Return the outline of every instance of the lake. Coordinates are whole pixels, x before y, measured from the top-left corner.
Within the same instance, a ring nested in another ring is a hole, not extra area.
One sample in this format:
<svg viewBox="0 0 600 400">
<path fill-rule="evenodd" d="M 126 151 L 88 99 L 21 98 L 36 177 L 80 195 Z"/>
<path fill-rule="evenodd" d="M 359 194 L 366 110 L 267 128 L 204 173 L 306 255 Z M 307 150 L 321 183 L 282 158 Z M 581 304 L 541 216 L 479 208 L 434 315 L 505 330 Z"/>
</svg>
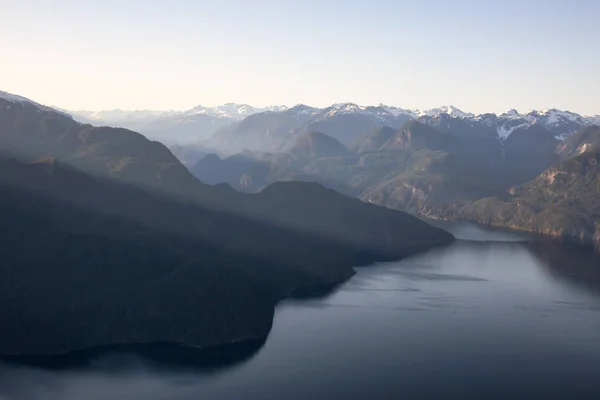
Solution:
<svg viewBox="0 0 600 400">
<path fill-rule="evenodd" d="M 224 399 L 465 398 L 482 399 L 581 398 L 600 399 L 600 260 L 592 249 L 553 242 L 537 241 L 517 233 L 484 229 L 473 224 L 439 223 L 460 239 L 453 244 L 401 261 L 360 268 L 353 278 L 329 292 L 310 298 L 284 300 L 277 307 L 273 328 L 265 342 L 227 349 L 206 359 L 201 352 L 183 348 L 166 347 L 157 351 L 132 351 L 125 349 L 86 355 L 80 364 L 36 367 L 0 363 L 0 399 L 94 400 L 99 399 Z"/>
</svg>

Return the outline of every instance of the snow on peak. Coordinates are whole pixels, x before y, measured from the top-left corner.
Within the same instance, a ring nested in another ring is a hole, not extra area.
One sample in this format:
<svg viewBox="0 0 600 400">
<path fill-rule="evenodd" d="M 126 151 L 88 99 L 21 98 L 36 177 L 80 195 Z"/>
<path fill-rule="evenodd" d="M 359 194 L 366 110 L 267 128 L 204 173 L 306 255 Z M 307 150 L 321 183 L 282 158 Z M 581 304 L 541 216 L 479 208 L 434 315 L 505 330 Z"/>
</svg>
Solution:
<svg viewBox="0 0 600 400">
<path fill-rule="evenodd" d="M 547 128 L 559 126 L 578 125 L 583 125 L 586 123 L 585 119 L 578 114 L 568 111 L 564 111 L 553 108 L 552 109 L 532 110 L 522 117 L 533 123 L 539 123 Z"/>
<path fill-rule="evenodd" d="M 23 103 L 29 103 L 37 105 L 38 104 L 24 97 L 12 94 L 7 92 L 1 91 L 0 92 L 0 98 L 14 103 L 18 102 Z"/>
<path fill-rule="evenodd" d="M 515 109 L 511 109 L 507 111 L 501 114 L 500 113 L 500 117 L 509 118 L 522 118 L 522 115 Z"/>
<path fill-rule="evenodd" d="M 72 118 L 70 114 L 57 110 L 47 106 L 42 105 L 27 98 L 17 95 L 6 92 L 0 90 L 0 99 L 2 99 L 14 103 L 28 104 L 32 105 L 36 107 L 41 111 L 49 111 L 53 112 Z"/>
<path fill-rule="evenodd" d="M 275 106 L 270 106 L 265 109 L 265 111 L 278 112 L 288 111 L 289 107 L 280 105 L 273 105 Z"/>
<path fill-rule="evenodd" d="M 416 112 L 399 108 L 386 106 L 382 104 L 374 106 L 361 106 L 354 103 L 336 103 L 322 110 L 324 112 L 323 117 L 331 117 L 336 115 L 355 114 L 359 114 L 377 118 L 381 120 L 385 124 L 389 123 L 390 120 L 402 115 L 406 115 L 412 118 L 417 116 Z"/>
<path fill-rule="evenodd" d="M 380 103 L 378 106 L 391 114 L 396 117 L 400 115 L 406 115 L 411 117 L 414 118 L 418 116 L 418 111 L 399 108 L 397 107 L 387 106 L 383 104 Z"/>
<path fill-rule="evenodd" d="M 313 115 L 321 111 L 320 109 L 311 107 L 303 104 L 297 104 L 297 105 L 289 109 L 288 111 L 292 112 L 299 116 L 300 115 Z"/>
<path fill-rule="evenodd" d="M 31 100 L 24 97 L 12 94 L 7 92 L 1 91 L 0 92 L 0 98 L 8 101 L 14 103 L 27 103 L 35 106 L 46 111 L 48 110 L 52 110 L 50 107 L 44 106 Z"/>
<path fill-rule="evenodd" d="M 440 114 L 446 114 L 452 117 L 459 118 L 470 118 L 474 117 L 474 114 L 470 113 L 463 112 L 463 111 L 451 105 L 449 106 L 443 106 L 441 107 L 417 112 L 417 115 L 421 117 L 424 116 L 433 117 Z"/>
<path fill-rule="evenodd" d="M 270 111 L 278 112 L 287 110 L 287 107 L 283 106 L 273 106 L 262 108 L 257 108 L 246 104 L 226 103 L 226 104 L 210 107 L 205 107 L 200 105 L 182 113 L 186 115 L 205 115 L 217 118 L 230 118 L 236 120 L 241 120 L 251 115 L 263 112 Z"/>
<path fill-rule="evenodd" d="M 508 124 L 498 125 L 497 129 L 498 137 L 502 139 L 506 139 L 513 132 L 518 129 L 523 128 L 528 126 L 530 124 L 527 122 L 522 122 L 524 123 L 516 124 Z"/>
<path fill-rule="evenodd" d="M 355 113 L 359 113 L 365 111 L 366 107 L 360 106 L 354 103 L 338 103 L 331 105 L 330 108 L 333 109 L 330 113 L 331 114 L 342 113 L 346 114 Z"/>
</svg>

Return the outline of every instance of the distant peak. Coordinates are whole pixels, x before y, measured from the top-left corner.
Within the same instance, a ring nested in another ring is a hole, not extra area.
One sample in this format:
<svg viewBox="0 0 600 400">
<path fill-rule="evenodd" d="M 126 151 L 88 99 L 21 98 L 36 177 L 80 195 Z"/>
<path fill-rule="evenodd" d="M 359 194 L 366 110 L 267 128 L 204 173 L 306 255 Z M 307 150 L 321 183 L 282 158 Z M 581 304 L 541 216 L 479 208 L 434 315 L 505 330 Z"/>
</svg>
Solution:
<svg viewBox="0 0 600 400">
<path fill-rule="evenodd" d="M 297 115 L 311 115 L 321 110 L 316 108 L 315 108 L 302 104 L 298 104 L 288 110 L 289 111 Z"/>
<path fill-rule="evenodd" d="M 342 109 L 346 108 L 355 109 L 360 109 L 365 108 L 360 106 L 355 103 L 348 102 L 346 103 L 336 103 L 331 106 L 333 108 Z"/>
<path fill-rule="evenodd" d="M 444 114 L 457 118 L 470 118 L 474 117 L 474 114 L 465 112 L 452 105 L 444 106 L 437 108 L 427 110 L 419 111 L 417 116 L 425 116 L 432 117 Z"/>
<path fill-rule="evenodd" d="M 501 116 L 510 117 L 521 117 L 521 115 L 517 110 L 513 108 L 501 114 Z"/>
</svg>

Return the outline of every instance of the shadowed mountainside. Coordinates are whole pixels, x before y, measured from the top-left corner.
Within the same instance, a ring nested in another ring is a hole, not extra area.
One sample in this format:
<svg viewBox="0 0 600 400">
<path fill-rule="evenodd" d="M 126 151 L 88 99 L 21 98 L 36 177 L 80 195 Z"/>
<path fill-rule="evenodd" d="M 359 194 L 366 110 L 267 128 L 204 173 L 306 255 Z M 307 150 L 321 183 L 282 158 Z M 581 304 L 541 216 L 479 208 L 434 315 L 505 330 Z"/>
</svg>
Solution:
<svg viewBox="0 0 600 400">
<path fill-rule="evenodd" d="M 456 216 L 490 225 L 505 226 L 518 229 L 522 229 L 561 238 L 577 240 L 586 243 L 598 242 L 600 238 L 600 170 L 599 164 L 600 154 L 593 152 L 585 152 L 548 169 L 530 182 L 512 189 L 509 196 L 501 198 L 488 198 L 479 200 L 461 210 Z"/>
</svg>

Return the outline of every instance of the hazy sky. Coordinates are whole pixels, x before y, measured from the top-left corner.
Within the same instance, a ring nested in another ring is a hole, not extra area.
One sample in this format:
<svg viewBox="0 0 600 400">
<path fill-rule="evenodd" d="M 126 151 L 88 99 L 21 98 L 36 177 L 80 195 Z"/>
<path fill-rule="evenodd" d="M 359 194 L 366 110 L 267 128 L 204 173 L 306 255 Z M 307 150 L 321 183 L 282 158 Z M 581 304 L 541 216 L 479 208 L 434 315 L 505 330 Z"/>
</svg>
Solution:
<svg viewBox="0 0 600 400">
<path fill-rule="evenodd" d="M 450 104 L 471 112 L 502 111 L 513 107 L 523 111 L 533 108 L 557 107 L 587 114 L 600 114 L 600 0 L 568 0 L 387 1 L 269 0 L 171 0 L 167 1 L 109 0 L 0 0 L 0 89 L 22 95 L 42 103 L 72 109 L 170 109 L 186 109 L 198 104 L 213 105 L 229 101 L 257 105 L 302 103 L 319 106 L 348 101 L 364 104 L 382 103 L 408 108 L 429 108 Z"/>
</svg>

